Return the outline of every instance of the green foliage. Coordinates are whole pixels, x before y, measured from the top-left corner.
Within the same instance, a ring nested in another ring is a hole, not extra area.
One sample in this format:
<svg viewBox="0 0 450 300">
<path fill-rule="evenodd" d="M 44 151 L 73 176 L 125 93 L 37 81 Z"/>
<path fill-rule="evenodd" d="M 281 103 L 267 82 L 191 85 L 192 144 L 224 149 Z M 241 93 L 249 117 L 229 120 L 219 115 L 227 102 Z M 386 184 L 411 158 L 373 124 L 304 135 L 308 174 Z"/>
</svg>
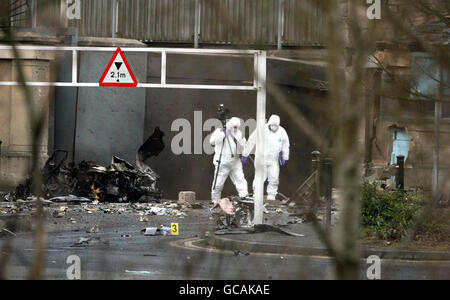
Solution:
<svg viewBox="0 0 450 300">
<path fill-rule="evenodd" d="M 427 240 L 435 242 L 439 242 L 450 241 L 450 209 L 439 208 L 437 209 L 433 209 L 425 213 L 424 217 L 419 219 L 417 224 L 416 231 L 416 238 Z"/>
<path fill-rule="evenodd" d="M 402 237 L 405 233 L 416 220 L 419 212 L 424 203 L 424 197 L 420 192 L 414 191 L 381 191 L 377 189 L 378 184 L 376 182 L 372 183 L 365 182 L 362 187 L 362 223 L 365 233 L 373 232 L 383 239 L 393 240 Z"/>
</svg>

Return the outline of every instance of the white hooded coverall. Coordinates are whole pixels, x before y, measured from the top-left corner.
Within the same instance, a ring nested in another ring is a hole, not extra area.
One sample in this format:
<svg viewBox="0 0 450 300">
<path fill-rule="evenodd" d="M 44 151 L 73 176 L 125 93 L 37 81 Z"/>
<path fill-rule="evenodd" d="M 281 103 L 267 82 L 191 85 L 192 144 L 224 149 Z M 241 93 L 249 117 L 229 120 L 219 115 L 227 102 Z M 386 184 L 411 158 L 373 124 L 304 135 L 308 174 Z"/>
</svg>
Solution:
<svg viewBox="0 0 450 300">
<path fill-rule="evenodd" d="M 284 128 L 280 126 L 280 117 L 276 115 L 272 115 L 266 124 L 264 130 L 265 139 L 264 140 L 265 145 L 264 152 L 265 152 L 264 159 L 264 182 L 268 179 L 267 193 L 268 195 L 267 200 L 274 200 L 278 192 L 280 165 L 280 159 L 289 160 L 289 153 L 290 147 L 289 138 Z M 250 136 L 242 154 L 244 157 L 248 157 L 254 149 L 256 142 L 256 129 Z M 275 125 L 279 128 L 275 131 L 270 130 L 270 125 Z M 255 179 L 253 182 L 253 192 L 255 188 Z"/>
<path fill-rule="evenodd" d="M 226 180 L 229 175 L 232 182 L 233 182 L 240 197 L 244 197 L 248 195 L 248 187 L 246 179 L 245 180 L 242 164 L 239 156 L 241 153 L 246 141 L 239 129 L 240 125 L 240 119 L 233 117 L 226 124 L 226 128 L 228 132 L 227 136 L 222 129 L 217 128 L 210 137 L 210 142 L 213 147 L 214 145 L 215 153 L 213 161 L 215 168 L 214 173 L 215 183 L 213 179 L 211 194 L 211 201 L 219 200 L 221 197 L 221 193 Z M 217 165 L 222 151 L 222 153 L 220 166 Z M 218 173 L 216 172 L 219 167 Z"/>
</svg>

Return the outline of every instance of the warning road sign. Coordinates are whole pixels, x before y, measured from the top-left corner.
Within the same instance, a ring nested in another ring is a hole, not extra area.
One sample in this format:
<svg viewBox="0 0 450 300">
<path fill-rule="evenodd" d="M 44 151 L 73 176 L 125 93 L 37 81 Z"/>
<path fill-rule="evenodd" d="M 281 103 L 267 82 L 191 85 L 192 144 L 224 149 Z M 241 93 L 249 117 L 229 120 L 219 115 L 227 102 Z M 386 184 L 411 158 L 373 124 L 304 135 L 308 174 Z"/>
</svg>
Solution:
<svg viewBox="0 0 450 300">
<path fill-rule="evenodd" d="M 137 81 L 126 59 L 124 54 L 120 48 L 117 49 L 110 61 L 101 78 L 99 82 L 99 86 L 105 86 L 112 87 L 110 86 L 123 87 L 137 87 Z"/>
</svg>

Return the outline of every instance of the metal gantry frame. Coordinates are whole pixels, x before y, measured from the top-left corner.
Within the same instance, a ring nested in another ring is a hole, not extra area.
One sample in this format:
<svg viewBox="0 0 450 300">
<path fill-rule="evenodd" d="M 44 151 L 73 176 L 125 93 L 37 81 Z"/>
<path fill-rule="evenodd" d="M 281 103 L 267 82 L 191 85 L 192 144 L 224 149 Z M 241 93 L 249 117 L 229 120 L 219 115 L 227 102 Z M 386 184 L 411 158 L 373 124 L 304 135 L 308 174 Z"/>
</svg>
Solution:
<svg viewBox="0 0 450 300">
<path fill-rule="evenodd" d="M 235 90 L 252 91 L 257 91 L 257 137 L 255 157 L 255 186 L 254 195 L 255 199 L 254 216 L 254 224 L 263 224 L 263 199 L 264 193 L 263 189 L 264 183 L 263 173 L 264 163 L 264 129 L 266 116 L 266 73 L 267 55 L 265 51 L 255 50 L 234 50 L 212 49 L 157 48 L 125 48 L 121 48 L 123 52 L 161 53 L 161 78 L 160 83 L 138 83 L 137 88 L 158 88 L 183 89 Z M 166 82 L 167 74 L 167 54 L 229 55 L 242 56 L 253 56 L 254 64 L 254 72 L 253 85 L 226 85 L 196 84 L 170 84 Z M 0 81 L 0 86 L 15 86 L 26 85 L 32 87 L 42 86 L 55 87 L 96 87 L 100 88 L 99 82 L 79 82 L 78 77 L 79 62 L 78 61 L 79 52 L 115 52 L 118 47 L 103 47 L 39 46 L 15 46 L 18 51 L 47 51 L 51 52 L 66 51 L 72 52 L 72 78 L 71 82 L 34 82 Z M 12 51 L 14 47 L 8 46 L 0 45 L 0 51 Z M 101 74 L 98 75 L 100 80 Z"/>
</svg>

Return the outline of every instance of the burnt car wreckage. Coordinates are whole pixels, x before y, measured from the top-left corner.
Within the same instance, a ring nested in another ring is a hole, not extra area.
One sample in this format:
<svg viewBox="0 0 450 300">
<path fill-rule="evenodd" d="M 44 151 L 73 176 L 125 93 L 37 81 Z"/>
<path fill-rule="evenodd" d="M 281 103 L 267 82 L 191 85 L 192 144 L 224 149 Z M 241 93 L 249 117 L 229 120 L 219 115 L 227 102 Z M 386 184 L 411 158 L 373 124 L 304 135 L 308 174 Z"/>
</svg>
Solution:
<svg viewBox="0 0 450 300">
<path fill-rule="evenodd" d="M 97 200 L 102 202 L 148 202 L 155 201 L 159 202 L 162 197 L 162 192 L 157 186 L 159 175 L 144 162 L 151 157 L 159 155 L 165 147 L 163 140 L 164 134 L 157 126 L 153 133 L 137 151 L 136 160 L 136 167 L 117 156 L 113 156 L 110 166 L 106 167 L 97 164 L 91 161 L 81 161 L 77 166 L 74 162 L 66 163 L 68 152 L 64 150 L 55 150 L 46 162 L 42 170 L 44 196 L 48 199 L 69 196 L 73 199 Z M 7 201 L 25 200 L 31 197 L 31 180 L 29 177 L 24 184 L 20 184 L 16 189 L 5 197 Z"/>
</svg>

